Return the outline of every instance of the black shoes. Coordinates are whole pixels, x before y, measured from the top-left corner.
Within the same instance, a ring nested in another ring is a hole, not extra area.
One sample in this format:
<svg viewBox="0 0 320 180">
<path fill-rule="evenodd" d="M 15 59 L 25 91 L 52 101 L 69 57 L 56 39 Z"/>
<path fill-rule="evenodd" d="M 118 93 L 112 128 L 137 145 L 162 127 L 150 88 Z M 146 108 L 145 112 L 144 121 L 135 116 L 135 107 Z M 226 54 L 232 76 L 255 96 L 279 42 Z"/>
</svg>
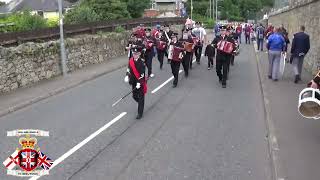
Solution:
<svg viewBox="0 0 320 180">
<path fill-rule="evenodd" d="M 173 86 L 171 87 L 176 88 L 177 86 L 177 84 L 173 84 Z"/>
<path fill-rule="evenodd" d="M 226 88 L 226 84 L 222 84 L 222 88 Z"/>
<path fill-rule="evenodd" d="M 137 119 L 141 119 L 142 117 L 141 113 L 140 115 L 139 113 L 136 118 Z"/>
<path fill-rule="evenodd" d="M 268 78 L 271 79 L 272 79 L 272 76 L 269 75 Z"/>
<path fill-rule="evenodd" d="M 296 83 L 297 84 L 301 79 L 299 75 L 296 75 L 295 78 L 294 83 Z"/>
</svg>

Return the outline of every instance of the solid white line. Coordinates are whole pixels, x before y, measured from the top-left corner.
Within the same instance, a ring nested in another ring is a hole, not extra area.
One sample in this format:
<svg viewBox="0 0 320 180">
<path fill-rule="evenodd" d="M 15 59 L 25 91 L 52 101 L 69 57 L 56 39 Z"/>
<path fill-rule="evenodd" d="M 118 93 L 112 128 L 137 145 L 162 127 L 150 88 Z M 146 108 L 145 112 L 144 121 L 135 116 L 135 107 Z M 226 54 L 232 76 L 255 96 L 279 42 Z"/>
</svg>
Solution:
<svg viewBox="0 0 320 180">
<path fill-rule="evenodd" d="M 157 92 L 158 91 L 172 80 L 175 78 L 172 76 L 171 77 L 159 86 L 152 91 L 151 93 L 153 94 Z M 196 59 L 193 59 L 192 63 L 195 63 L 196 61 Z M 183 72 L 183 70 L 181 70 L 180 69 L 179 74 Z M 204 56 L 204 54 L 200 55 L 203 56 Z"/>
<path fill-rule="evenodd" d="M 159 86 L 152 91 L 151 93 L 153 94 L 157 92 L 158 91 L 168 83 L 175 78 L 172 76 L 171 77 Z M 179 74 L 183 72 L 183 70 L 181 70 L 180 69 Z"/>
<path fill-rule="evenodd" d="M 102 132 L 108 128 L 123 117 L 128 113 L 126 112 L 122 112 L 122 113 L 108 123 L 106 124 L 95 132 L 91 134 L 91 135 L 75 146 L 67 152 L 57 159 L 55 160 L 50 169 L 50 170 L 52 169 L 60 163 L 71 155 L 83 146 L 94 138 Z M 42 176 L 35 176 L 29 179 L 30 180 L 36 180 L 40 178 Z"/>
</svg>

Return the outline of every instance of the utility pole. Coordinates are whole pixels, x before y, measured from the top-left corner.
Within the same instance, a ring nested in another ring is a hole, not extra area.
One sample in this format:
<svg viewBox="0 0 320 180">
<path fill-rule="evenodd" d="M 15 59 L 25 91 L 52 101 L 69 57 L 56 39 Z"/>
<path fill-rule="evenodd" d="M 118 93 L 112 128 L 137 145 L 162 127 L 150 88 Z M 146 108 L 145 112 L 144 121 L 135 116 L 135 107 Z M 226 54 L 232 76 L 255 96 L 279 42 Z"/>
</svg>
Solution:
<svg viewBox="0 0 320 180">
<path fill-rule="evenodd" d="M 194 19 L 192 18 L 193 6 L 193 0 L 191 0 L 191 19 Z"/>
<path fill-rule="evenodd" d="M 212 17 L 212 13 L 211 4 L 211 0 L 209 0 L 209 12 L 210 16 L 209 14 L 210 20 Z"/>
<path fill-rule="evenodd" d="M 62 0 L 58 0 L 59 12 L 59 17 L 60 33 L 60 44 L 61 58 L 62 72 L 63 76 L 67 75 L 67 69 L 66 58 L 66 54 L 64 42 L 63 25 L 63 17 L 62 8 L 63 10 Z"/>
<path fill-rule="evenodd" d="M 216 12 L 216 23 L 218 20 L 218 0 L 216 0 L 216 5 L 215 3 L 216 6 L 216 10 L 215 8 Z"/>
<path fill-rule="evenodd" d="M 215 19 L 215 15 L 214 17 L 215 11 L 215 0 L 212 0 L 212 19 Z"/>
</svg>

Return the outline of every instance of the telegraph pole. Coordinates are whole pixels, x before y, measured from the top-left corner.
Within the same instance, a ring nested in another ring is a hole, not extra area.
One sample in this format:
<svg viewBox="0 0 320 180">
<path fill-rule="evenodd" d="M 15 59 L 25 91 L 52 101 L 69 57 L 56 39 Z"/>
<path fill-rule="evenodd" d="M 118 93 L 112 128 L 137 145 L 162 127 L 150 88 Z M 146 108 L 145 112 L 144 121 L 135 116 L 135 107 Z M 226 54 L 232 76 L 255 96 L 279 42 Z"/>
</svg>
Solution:
<svg viewBox="0 0 320 180">
<path fill-rule="evenodd" d="M 216 12 L 216 23 L 218 20 L 218 9 L 217 11 L 218 7 L 218 0 L 216 0 L 215 6 L 216 4 L 216 10 L 215 8 Z"/>
<path fill-rule="evenodd" d="M 192 18 L 193 6 L 193 0 L 191 0 L 191 19 L 194 19 Z"/>
<path fill-rule="evenodd" d="M 209 14 L 210 20 L 212 17 L 212 13 L 211 4 L 211 0 L 209 0 L 209 12 L 210 16 Z"/>
<path fill-rule="evenodd" d="M 66 54 L 64 42 L 63 25 L 63 15 L 62 11 L 63 7 L 62 4 L 62 0 L 58 0 L 59 12 L 59 17 L 60 33 L 60 44 L 61 58 L 62 72 L 63 76 L 67 75 L 67 69 L 66 58 Z"/>
</svg>

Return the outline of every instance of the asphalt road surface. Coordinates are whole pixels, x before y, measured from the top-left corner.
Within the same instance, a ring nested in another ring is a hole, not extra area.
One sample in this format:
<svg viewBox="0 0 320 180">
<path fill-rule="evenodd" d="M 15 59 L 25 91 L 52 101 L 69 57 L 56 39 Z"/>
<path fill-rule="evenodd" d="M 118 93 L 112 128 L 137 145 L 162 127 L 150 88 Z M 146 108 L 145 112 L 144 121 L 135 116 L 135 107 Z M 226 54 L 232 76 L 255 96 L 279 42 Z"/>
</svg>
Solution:
<svg viewBox="0 0 320 180">
<path fill-rule="evenodd" d="M 180 80 L 177 88 L 172 88 L 172 80 L 153 94 L 151 92 L 172 76 L 170 66 L 166 63 L 162 72 L 156 59 L 153 64 L 155 77 L 149 81 L 149 91 L 146 97 L 145 113 L 143 119 L 135 120 L 137 105 L 130 96 L 113 108 L 111 106 L 115 101 L 130 90 L 130 86 L 123 82 L 125 72 L 124 68 L 107 74 L 84 84 L 0 118 L 0 130 L 3 136 L 0 142 L 0 159 L 5 159 L 19 146 L 17 137 L 6 137 L 6 131 L 21 128 L 41 129 L 50 131 L 50 137 L 38 138 L 38 143 L 42 151 L 51 158 L 60 162 L 50 171 L 50 175 L 38 178 L 45 180 L 62 180 L 66 179 L 79 180 L 183 180 L 271 180 L 271 165 L 268 150 L 267 132 L 264 117 L 264 112 L 253 47 L 249 45 L 242 45 L 242 51 L 235 61 L 235 66 L 231 67 L 230 79 L 226 89 L 221 88 L 214 70 L 207 70 L 207 59 L 203 57 L 200 65 L 195 64 L 187 79 L 180 73 Z M 70 150 L 103 126 L 107 127 L 81 147 Z M 1 168 L 0 179 L 22 179 L 17 177 L 7 176 L 5 169 Z M 114 123 L 107 125 L 112 119 Z"/>
</svg>

